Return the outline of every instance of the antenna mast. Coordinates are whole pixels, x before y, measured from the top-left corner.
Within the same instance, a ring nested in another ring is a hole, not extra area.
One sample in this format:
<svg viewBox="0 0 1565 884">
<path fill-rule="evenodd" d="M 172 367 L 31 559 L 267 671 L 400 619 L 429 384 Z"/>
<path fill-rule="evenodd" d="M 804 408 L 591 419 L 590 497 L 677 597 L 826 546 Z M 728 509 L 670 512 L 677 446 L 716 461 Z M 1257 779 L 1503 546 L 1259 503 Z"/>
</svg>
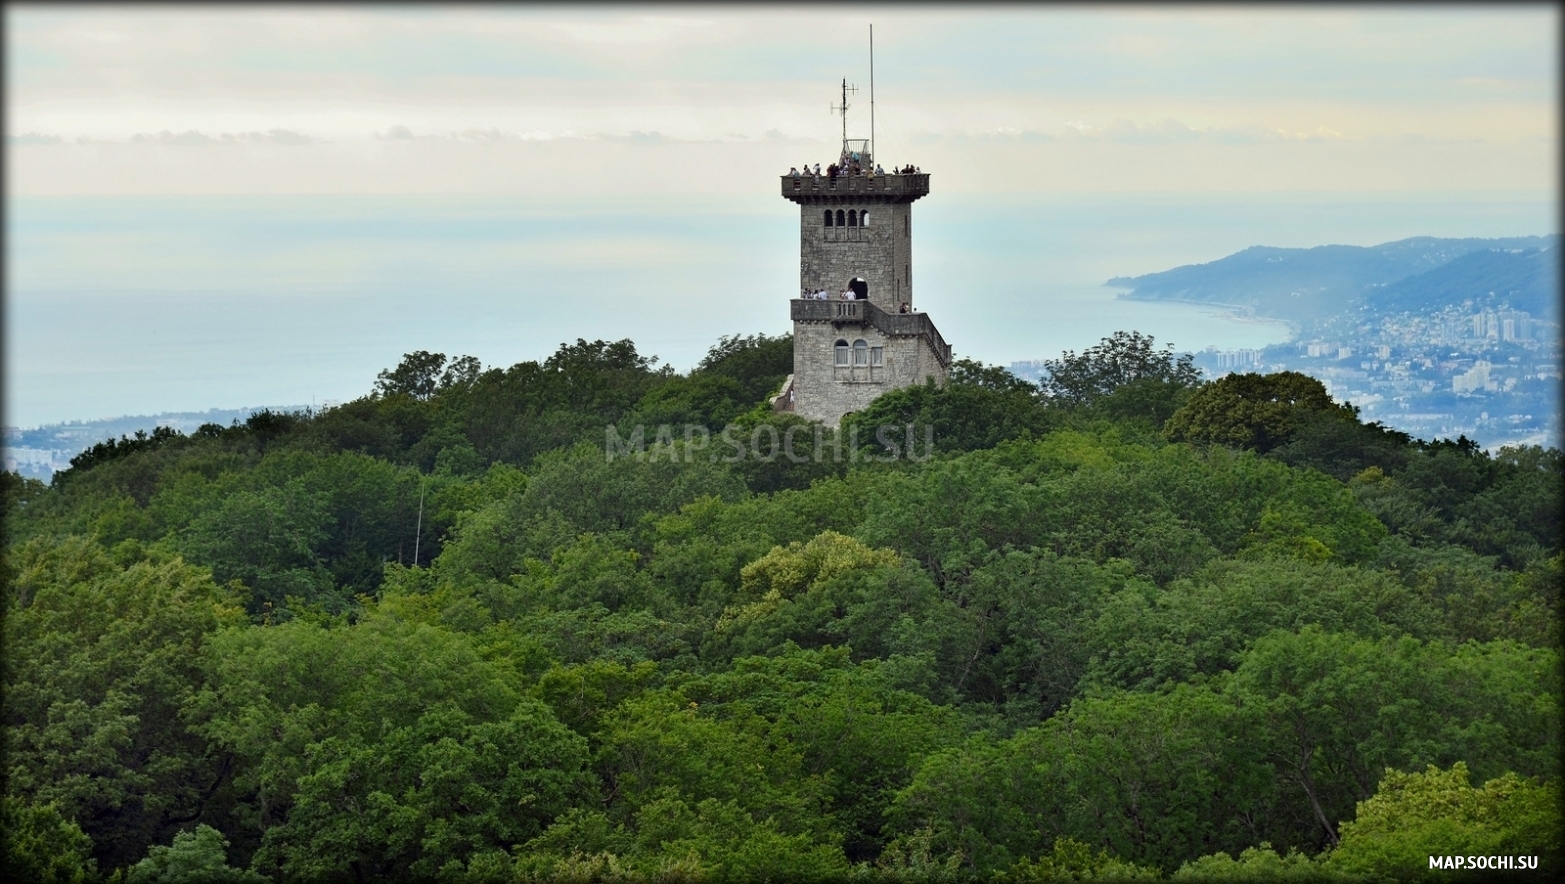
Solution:
<svg viewBox="0 0 1565 884">
<path fill-rule="evenodd" d="M 849 86 L 844 78 L 842 82 L 842 100 L 840 105 L 832 106 L 831 111 L 835 113 L 841 113 L 842 117 L 842 150 L 847 151 L 846 124 L 846 112 L 849 106 L 847 97 L 850 92 L 856 94 L 857 90 L 856 86 Z"/>
<path fill-rule="evenodd" d="M 870 161 L 873 165 L 875 153 L 874 97 L 873 49 L 873 24 L 869 24 L 870 78 L 871 120 Z"/>
</svg>

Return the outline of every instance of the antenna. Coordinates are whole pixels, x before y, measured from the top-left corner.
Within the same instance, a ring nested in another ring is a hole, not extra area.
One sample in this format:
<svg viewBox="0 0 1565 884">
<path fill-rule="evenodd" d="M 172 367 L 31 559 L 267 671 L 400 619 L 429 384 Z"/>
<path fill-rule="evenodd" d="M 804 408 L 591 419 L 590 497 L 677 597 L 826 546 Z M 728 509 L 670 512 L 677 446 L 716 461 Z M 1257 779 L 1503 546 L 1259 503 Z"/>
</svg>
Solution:
<svg viewBox="0 0 1565 884">
<path fill-rule="evenodd" d="M 870 79 L 871 120 L 870 161 L 873 165 L 875 154 L 874 95 L 873 50 L 873 24 L 869 24 Z"/>
<path fill-rule="evenodd" d="M 849 86 L 844 78 L 842 82 L 842 96 L 841 105 L 832 105 L 831 112 L 842 114 L 842 148 L 845 152 L 847 148 L 846 127 L 846 112 L 849 106 L 847 99 L 848 94 L 852 93 L 856 94 L 857 90 L 856 86 Z"/>
</svg>

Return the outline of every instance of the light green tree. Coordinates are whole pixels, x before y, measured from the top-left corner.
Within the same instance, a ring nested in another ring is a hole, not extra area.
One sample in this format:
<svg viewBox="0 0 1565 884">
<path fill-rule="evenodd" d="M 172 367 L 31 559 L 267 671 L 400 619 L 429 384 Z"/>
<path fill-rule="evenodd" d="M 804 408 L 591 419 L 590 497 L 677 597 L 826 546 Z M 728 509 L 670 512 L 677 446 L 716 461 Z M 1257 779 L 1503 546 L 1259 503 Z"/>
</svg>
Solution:
<svg viewBox="0 0 1565 884">
<path fill-rule="evenodd" d="M 178 833 L 169 846 L 157 845 L 151 847 L 146 858 L 131 866 L 126 876 L 126 884 L 237 884 L 264 884 L 268 879 L 254 872 L 230 867 L 227 862 L 228 840 L 212 827 L 200 823 L 195 830 Z"/>
<path fill-rule="evenodd" d="M 1425 876 L 1444 878 L 1450 874 L 1428 868 L 1430 855 L 1525 855 L 1543 858 L 1542 872 L 1557 870 L 1562 846 L 1562 825 L 1559 780 L 1538 782 L 1507 773 L 1478 786 L 1470 785 L 1467 764 L 1458 761 L 1445 771 L 1430 764 L 1423 773 L 1406 773 L 1388 769 L 1373 797 L 1358 804 L 1354 820 L 1341 823 L 1341 842 L 1326 862 L 1331 869 L 1400 880 Z"/>
</svg>

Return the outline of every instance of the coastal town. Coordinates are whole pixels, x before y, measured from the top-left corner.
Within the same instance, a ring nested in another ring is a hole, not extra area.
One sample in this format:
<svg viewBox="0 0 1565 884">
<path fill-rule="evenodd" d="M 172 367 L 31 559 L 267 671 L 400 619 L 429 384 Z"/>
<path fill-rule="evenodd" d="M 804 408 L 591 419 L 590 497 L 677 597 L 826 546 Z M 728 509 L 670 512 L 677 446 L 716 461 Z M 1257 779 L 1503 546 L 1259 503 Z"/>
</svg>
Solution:
<svg viewBox="0 0 1565 884">
<path fill-rule="evenodd" d="M 1507 445 L 1560 445 L 1559 401 L 1561 368 L 1558 324 L 1518 311 L 1484 308 L 1470 301 L 1421 314 L 1401 313 L 1369 318 L 1345 314 L 1308 329 L 1291 341 L 1259 349 L 1220 351 L 1211 348 L 1195 353 L 1195 362 L 1212 378 L 1232 372 L 1297 371 L 1320 379 L 1336 401 L 1353 403 L 1364 421 L 1375 421 L 1422 439 L 1467 437 L 1492 450 Z"/>
</svg>

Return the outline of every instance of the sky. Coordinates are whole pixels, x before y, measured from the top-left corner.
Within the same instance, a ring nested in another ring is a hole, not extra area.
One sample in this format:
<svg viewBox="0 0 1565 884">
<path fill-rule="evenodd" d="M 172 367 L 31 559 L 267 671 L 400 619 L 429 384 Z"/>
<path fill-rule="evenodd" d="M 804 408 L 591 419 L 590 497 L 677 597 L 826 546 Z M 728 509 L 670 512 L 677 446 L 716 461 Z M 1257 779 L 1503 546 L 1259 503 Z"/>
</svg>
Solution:
<svg viewBox="0 0 1565 884">
<path fill-rule="evenodd" d="M 732 181 L 831 154 L 840 129 L 829 113 L 840 77 L 860 88 L 850 99 L 849 128 L 869 134 L 869 26 L 876 25 L 875 133 L 881 158 L 941 169 L 946 192 L 1343 191 L 1553 191 L 1557 185 L 1559 12 L 1553 5 L 1517 6 L 887 6 L 511 6 L 13 5 L 6 13 L 8 188 L 15 195 L 312 193 L 667 194 L 728 191 Z"/>
<path fill-rule="evenodd" d="M 998 363 L 1087 347 L 1125 321 L 1096 289 L 1104 279 L 1219 258 L 1250 245 L 1375 244 L 1407 236 L 1525 236 L 1558 230 L 1560 12 L 1555 6 L 1093 5 L 641 5 L 6 5 L 6 424 L 354 397 L 367 391 L 376 372 L 413 348 L 473 353 L 492 365 L 546 357 L 562 340 L 626 336 L 686 371 L 721 333 L 787 330 L 778 301 L 797 288 L 797 212 L 774 189 L 788 166 L 834 159 L 843 121 L 831 111 L 849 80 L 849 137 L 871 135 L 870 25 L 874 27 L 874 137 L 883 164 L 915 163 L 932 174 L 932 195 L 919 203 L 914 258 L 922 302 L 959 352 Z M 1210 341 L 1176 322 L 1181 345 L 1253 346 L 1255 333 L 1204 319 Z M 980 293 L 1001 309 L 970 310 Z"/>
</svg>

